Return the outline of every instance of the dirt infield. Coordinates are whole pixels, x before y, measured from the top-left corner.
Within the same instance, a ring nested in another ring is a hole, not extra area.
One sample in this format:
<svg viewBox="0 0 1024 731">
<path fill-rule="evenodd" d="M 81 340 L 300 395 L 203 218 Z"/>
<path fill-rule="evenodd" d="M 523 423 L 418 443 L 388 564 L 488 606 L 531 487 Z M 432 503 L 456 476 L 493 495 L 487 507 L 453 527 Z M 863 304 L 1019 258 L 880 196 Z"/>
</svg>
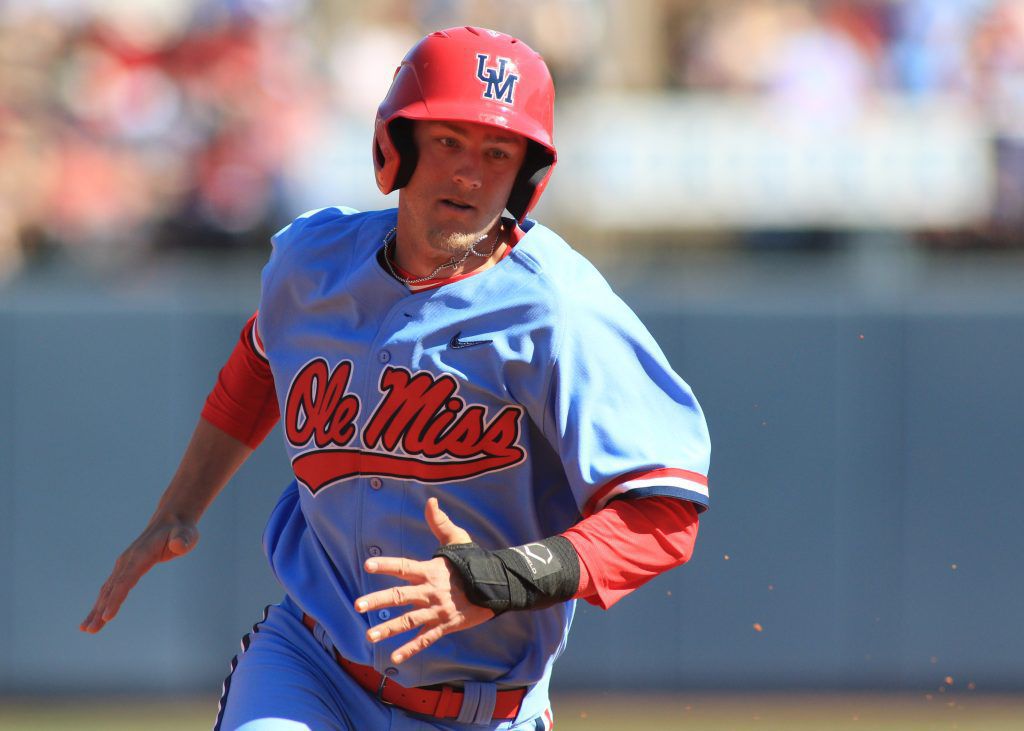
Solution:
<svg viewBox="0 0 1024 731">
<path fill-rule="evenodd" d="M 1024 696 L 980 695 L 976 693 L 923 693 L 916 694 L 883 695 L 879 694 L 741 694 L 654 696 L 640 699 L 634 696 L 578 695 L 562 697 L 556 701 L 556 725 L 559 731 L 602 731 L 614 729 L 672 731 L 679 729 L 703 731 L 1007 731 L 1024 729 Z"/>
<path fill-rule="evenodd" d="M 1024 696 L 1001 696 L 966 692 L 887 695 L 871 694 L 702 694 L 656 695 L 562 694 L 555 697 L 555 718 L 557 731 L 686 731 L 1018 731 L 1024 727 Z M 90 700 L 57 698 L 15 699 L 0 699 L 0 728 L 4 731 L 197 731 L 210 729 L 216 710 L 216 698 L 161 699 L 113 698 Z"/>
</svg>

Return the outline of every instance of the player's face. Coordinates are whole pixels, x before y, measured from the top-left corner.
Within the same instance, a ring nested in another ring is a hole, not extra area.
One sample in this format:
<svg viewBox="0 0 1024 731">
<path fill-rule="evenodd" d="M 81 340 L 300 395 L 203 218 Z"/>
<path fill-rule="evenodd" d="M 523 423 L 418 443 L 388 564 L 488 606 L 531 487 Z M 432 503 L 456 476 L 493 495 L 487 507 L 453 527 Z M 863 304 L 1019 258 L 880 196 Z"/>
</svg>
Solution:
<svg viewBox="0 0 1024 731">
<path fill-rule="evenodd" d="M 410 180 L 400 193 L 399 231 L 403 232 L 413 228 L 417 239 L 425 242 L 438 255 L 459 254 L 487 234 L 499 219 L 526 153 L 527 142 L 522 136 L 477 123 L 433 121 L 416 121 L 413 126 L 419 161 Z"/>
</svg>

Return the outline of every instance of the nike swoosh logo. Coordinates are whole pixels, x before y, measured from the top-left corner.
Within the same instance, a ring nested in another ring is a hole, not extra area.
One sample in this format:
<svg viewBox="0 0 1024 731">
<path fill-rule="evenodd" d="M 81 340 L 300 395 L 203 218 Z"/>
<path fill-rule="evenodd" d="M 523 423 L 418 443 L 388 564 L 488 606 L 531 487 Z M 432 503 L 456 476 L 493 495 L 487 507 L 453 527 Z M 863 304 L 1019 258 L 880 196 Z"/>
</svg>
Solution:
<svg viewBox="0 0 1024 731">
<path fill-rule="evenodd" d="M 454 334 L 449 342 L 449 347 L 458 349 L 459 348 L 466 348 L 486 344 L 493 342 L 492 340 L 478 340 L 474 341 L 466 340 L 460 340 L 461 331 Z"/>
</svg>

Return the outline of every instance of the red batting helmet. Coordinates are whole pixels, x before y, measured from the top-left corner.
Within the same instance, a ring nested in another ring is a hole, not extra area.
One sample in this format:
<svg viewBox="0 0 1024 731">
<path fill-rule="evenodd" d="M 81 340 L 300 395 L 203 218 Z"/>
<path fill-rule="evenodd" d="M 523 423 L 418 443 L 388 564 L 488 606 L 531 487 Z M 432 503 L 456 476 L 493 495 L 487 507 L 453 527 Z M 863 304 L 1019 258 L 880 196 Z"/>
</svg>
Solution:
<svg viewBox="0 0 1024 731">
<path fill-rule="evenodd" d="M 375 125 L 373 156 L 378 187 L 385 194 L 406 185 L 415 167 L 417 154 L 411 131 L 411 120 L 441 120 L 480 123 L 520 134 L 529 141 L 527 154 L 512 189 L 506 208 L 520 221 L 537 202 L 546 186 L 557 158 L 552 138 L 554 90 L 551 76 L 541 56 L 520 40 L 502 33 L 475 27 L 457 27 L 432 33 L 412 48 L 396 71 L 389 92 L 378 109 Z"/>
</svg>

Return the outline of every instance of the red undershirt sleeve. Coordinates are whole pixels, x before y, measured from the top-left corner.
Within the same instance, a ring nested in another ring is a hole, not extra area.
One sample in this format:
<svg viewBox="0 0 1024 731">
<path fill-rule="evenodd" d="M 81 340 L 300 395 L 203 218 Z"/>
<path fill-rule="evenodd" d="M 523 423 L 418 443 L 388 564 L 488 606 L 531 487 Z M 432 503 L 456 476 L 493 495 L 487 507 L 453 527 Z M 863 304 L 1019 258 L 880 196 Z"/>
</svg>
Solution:
<svg viewBox="0 0 1024 731">
<path fill-rule="evenodd" d="M 698 513 L 693 503 L 675 498 L 657 496 L 653 497 L 616 500 L 561 534 L 571 542 L 580 558 L 580 587 L 575 597 L 606 609 L 657 575 L 686 562 L 691 557 L 698 530 Z"/>
<path fill-rule="evenodd" d="M 220 372 L 215 386 L 207 398 L 201 413 L 202 418 L 255 450 L 280 418 L 272 372 L 263 351 L 256 326 L 256 313 L 247 322 L 233 351 Z"/>
</svg>

